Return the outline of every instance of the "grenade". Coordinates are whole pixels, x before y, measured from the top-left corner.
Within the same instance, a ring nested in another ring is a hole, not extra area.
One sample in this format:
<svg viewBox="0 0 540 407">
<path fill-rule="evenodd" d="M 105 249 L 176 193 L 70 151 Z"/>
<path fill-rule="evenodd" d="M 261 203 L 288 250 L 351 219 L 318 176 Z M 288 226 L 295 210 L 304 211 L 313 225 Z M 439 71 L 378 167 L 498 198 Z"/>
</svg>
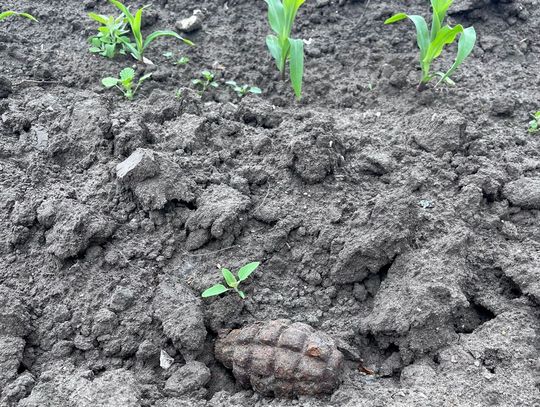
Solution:
<svg viewBox="0 0 540 407">
<path fill-rule="evenodd" d="M 230 332 L 224 337 L 218 339 L 215 348 L 216 358 L 233 371 L 234 376 L 243 387 L 251 387 L 259 393 L 266 396 L 291 397 L 298 395 L 330 394 L 340 385 L 339 377 L 344 356 L 336 347 L 334 340 L 328 335 L 302 323 L 293 323 L 288 320 L 276 320 L 267 322 L 258 322 Z"/>
</svg>

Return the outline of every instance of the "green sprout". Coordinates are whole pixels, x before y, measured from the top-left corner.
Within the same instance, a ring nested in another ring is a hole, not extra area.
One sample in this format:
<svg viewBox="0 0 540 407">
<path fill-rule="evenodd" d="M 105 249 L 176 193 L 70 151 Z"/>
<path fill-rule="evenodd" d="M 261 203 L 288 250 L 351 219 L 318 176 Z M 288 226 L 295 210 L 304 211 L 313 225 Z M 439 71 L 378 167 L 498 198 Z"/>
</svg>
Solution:
<svg viewBox="0 0 540 407">
<path fill-rule="evenodd" d="M 208 89 L 212 88 L 216 88 L 220 85 L 215 81 L 215 74 L 206 70 L 201 72 L 200 78 L 194 79 L 192 80 L 192 84 L 200 88 L 200 95 L 204 94 Z"/>
<path fill-rule="evenodd" d="M 305 0 L 265 0 L 268 6 L 268 18 L 271 29 L 278 35 L 268 35 L 266 39 L 267 46 L 272 56 L 275 60 L 283 81 L 285 78 L 285 64 L 289 60 L 290 76 L 291 83 L 297 99 L 301 99 L 302 95 L 302 88 L 304 65 L 304 45 L 302 39 L 292 39 L 290 36 L 295 18 L 299 8 L 303 4 Z"/>
<path fill-rule="evenodd" d="M 91 46 L 90 45 L 89 51 L 108 58 L 113 58 L 116 54 L 118 52 L 123 55 L 125 54 L 125 42 L 130 40 L 125 34 L 130 33 L 126 28 L 126 23 L 123 15 L 117 17 L 101 15 L 94 13 L 89 13 L 88 16 L 92 19 L 100 23 L 101 25 L 98 29 L 99 33 L 89 38 Z"/>
<path fill-rule="evenodd" d="M 108 77 L 102 79 L 102 84 L 108 89 L 115 87 L 119 89 L 128 100 L 133 100 L 136 93 L 143 82 L 149 78 L 153 74 L 149 74 L 142 76 L 135 84 L 135 73 L 134 69 L 130 68 L 124 68 L 120 73 L 120 78 Z"/>
<path fill-rule="evenodd" d="M 540 111 L 538 111 L 530 116 L 534 117 L 532 118 L 534 119 L 529 122 L 529 130 L 528 128 L 529 133 L 536 133 L 540 131 Z"/>
<path fill-rule="evenodd" d="M 222 284 L 217 284 L 209 288 L 202 293 L 202 297 L 205 298 L 219 295 L 228 291 L 233 290 L 237 292 L 239 296 L 243 299 L 245 298 L 245 293 L 238 288 L 241 282 L 245 280 L 257 269 L 261 262 L 253 262 L 248 264 L 247 264 L 240 268 L 237 273 L 237 277 L 229 270 L 225 268 L 221 270 L 225 281 L 229 288 Z"/>
<path fill-rule="evenodd" d="M 391 24 L 408 18 L 413 22 L 416 28 L 418 46 L 420 50 L 420 62 L 422 73 L 421 80 L 417 90 L 421 91 L 424 90 L 429 82 L 436 77 L 441 77 L 435 86 L 443 82 L 450 85 L 454 84 L 450 77 L 471 53 L 476 43 L 476 30 L 472 27 L 465 28 L 459 24 L 454 27 L 450 27 L 449 25 L 443 26 L 444 21 L 448 9 L 452 4 L 454 0 L 431 0 L 433 12 L 432 22 L 430 31 L 426 22 L 422 16 L 399 13 L 386 20 L 384 24 Z M 459 35 L 457 55 L 454 63 L 446 73 L 442 72 L 431 73 L 431 64 L 441 54 L 444 47 L 448 44 L 452 44 Z"/>
<path fill-rule="evenodd" d="M 108 0 L 121 11 L 130 27 L 135 43 L 133 43 L 128 39 L 123 39 L 123 42 L 126 48 L 136 60 L 150 64 L 152 64 L 152 62 L 144 57 L 144 54 L 149 45 L 156 39 L 160 37 L 167 36 L 173 37 L 178 39 L 189 45 L 194 45 L 192 42 L 184 38 L 174 31 L 168 30 L 164 30 L 156 31 L 144 38 L 141 31 L 141 27 L 143 11 L 150 6 L 144 6 L 138 9 L 134 15 L 129 10 L 124 4 L 117 0 Z"/>
<path fill-rule="evenodd" d="M 183 56 L 179 58 L 172 61 L 174 62 L 171 62 L 175 65 L 186 66 L 190 61 L 189 57 Z M 174 59 L 174 53 L 170 51 L 168 51 L 163 54 L 166 58 L 170 59 Z"/>
<path fill-rule="evenodd" d="M 8 17 L 15 16 L 22 17 L 30 20 L 36 22 L 38 21 L 35 17 L 30 14 L 22 12 L 17 12 L 10 10 L 3 12 L 0 13 L 0 21 L 1 21 L 8 18 Z"/>
<path fill-rule="evenodd" d="M 227 81 L 226 84 L 230 86 L 235 93 L 236 91 L 237 97 L 241 98 L 245 97 L 248 93 L 255 94 L 261 94 L 262 92 L 260 88 L 252 86 L 245 84 L 241 86 L 236 83 L 237 82 L 230 80 L 232 81 Z"/>
</svg>

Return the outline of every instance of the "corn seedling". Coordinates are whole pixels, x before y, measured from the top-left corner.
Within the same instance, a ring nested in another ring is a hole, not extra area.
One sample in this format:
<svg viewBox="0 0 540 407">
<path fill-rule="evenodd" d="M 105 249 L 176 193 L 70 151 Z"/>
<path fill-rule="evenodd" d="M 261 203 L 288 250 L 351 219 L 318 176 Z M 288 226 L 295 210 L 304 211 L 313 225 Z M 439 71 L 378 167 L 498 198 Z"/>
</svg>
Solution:
<svg viewBox="0 0 540 407">
<path fill-rule="evenodd" d="M 120 78 L 108 77 L 102 79 L 102 85 L 109 89 L 115 87 L 119 89 L 128 100 L 133 100 L 134 97 L 142 83 L 149 78 L 151 74 L 144 75 L 135 83 L 135 71 L 131 68 L 124 68 L 120 73 Z"/>
<path fill-rule="evenodd" d="M 465 28 L 459 24 L 453 27 L 447 25 L 443 26 L 447 11 L 452 4 L 454 0 L 431 0 L 433 12 L 431 30 L 422 16 L 399 13 L 386 20 L 384 24 L 391 24 L 408 18 L 415 25 L 417 36 L 417 41 L 420 52 L 420 63 L 422 75 L 418 90 L 424 90 L 429 82 L 436 77 L 440 78 L 436 86 L 443 82 L 452 85 L 455 83 L 449 78 L 471 53 L 476 43 L 476 33 L 473 27 Z M 457 55 L 454 63 L 447 72 L 431 72 L 431 66 L 434 60 L 440 56 L 444 47 L 448 44 L 452 44 L 459 35 Z"/>
<path fill-rule="evenodd" d="M 200 78 L 194 79 L 192 80 L 192 84 L 200 89 L 200 93 L 201 95 L 211 88 L 216 88 L 220 85 L 215 81 L 215 75 L 211 72 L 206 70 L 201 72 Z"/>
<path fill-rule="evenodd" d="M 225 268 L 221 269 L 224 280 L 228 287 L 222 284 L 217 284 L 209 288 L 202 293 L 202 297 L 205 298 L 219 295 L 228 291 L 233 290 L 237 292 L 239 296 L 243 299 L 245 298 L 245 293 L 238 288 L 241 282 L 245 280 L 257 269 L 260 264 L 259 262 L 254 262 L 247 264 L 240 268 L 237 273 L 237 277 L 229 270 Z"/>
<path fill-rule="evenodd" d="M 304 45 L 302 39 L 294 39 L 290 38 L 293 24 L 299 8 L 306 0 L 265 0 L 268 6 L 268 18 L 271 29 L 278 35 L 267 35 L 266 42 L 268 49 L 275 61 L 283 79 L 285 79 L 285 67 L 288 60 L 289 62 L 290 76 L 291 84 L 297 98 L 301 100 L 304 65 Z"/>
<path fill-rule="evenodd" d="M 99 33 L 96 35 L 89 38 L 91 46 L 90 45 L 89 51 L 108 58 L 113 58 L 118 51 L 121 54 L 125 54 L 125 42 L 130 40 L 126 35 L 130 32 L 126 27 L 125 19 L 123 15 L 117 17 L 111 16 L 107 16 L 94 13 L 89 13 L 88 16 L 92 19 L 100 23 L 101 25 L 98 29 Z"/>
<path fill-rule="evenodd" d="M 187 39 L 184 38 L 174 31 L 168 30 L 162 30 L 156 31 L 144 38 L 141 31 L 141 27 L 143 11 L 150 6 L 139 8 L 133 15 L 124 4 L 117 0 L 109 0 L 109 2 L 119 9 L 123 14 L 130 27 L 135 42 L 133 43 L 128 39 L 123 39 L 123 42 L 126 48 L 135 59 L 145 63 L 152 64 L 152 62 L 144 57 L 144 54 L 149 45 L 158 38 L 166 36 L 173 37 L 180 40 L 189 45 L 193 45 L 193 43 Z"/>
<path fill-rule="evenodd" d="M 252 86 L 245 84 L 240 86 L 236 82 L 231 80 L 232 81 L 227 81 L 226 84 L 230 86 L 232 90 L 236 93 L 239 98 L 241 98 L 245 97 L 248 93 L 255 94 L 261 94 L 262 92 L 260 88 Z"/>
<path fill-rule="evenodd" d="M 536 133 L 540 131 L 540 111 L 537 112 L 533 114 L 532 113 L 533 121 L 532 119 L 529 123 L 529 130 L 528 128 L 529 133 Z"/>
<path fill-rule="evenodd" d="M 175 59 L 174 54 L 173 52 L 169 51 L 163 54 L 165 57 L 173 61 L 172 63 L 175 65 L 186 66 L 190 61 L 189 57 L 183 56 L 177 59 Z"/>
<path fill-rule="evenodd" d="M 22 12 L 16 12 L 11 10 L 7 10 L 9 11 L 0 12 L 0 21 L 1 21 L 8 18 L 12 16 L 16 16 L 25 18 L 35 22 L 37 22 L 36 18 L 30 14 Z"/>
</svg>

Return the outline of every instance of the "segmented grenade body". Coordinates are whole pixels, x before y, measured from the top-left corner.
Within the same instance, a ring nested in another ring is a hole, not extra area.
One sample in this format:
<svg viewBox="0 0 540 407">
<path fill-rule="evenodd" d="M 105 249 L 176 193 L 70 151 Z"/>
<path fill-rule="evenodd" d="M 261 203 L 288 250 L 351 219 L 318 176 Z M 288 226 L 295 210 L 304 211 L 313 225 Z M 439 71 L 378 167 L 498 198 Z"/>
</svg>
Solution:
<svg viewBox="0 0 540 407">
<path fill-rule="evenodd" d="M 233 370 L 233 374 L 243 387 L 251 386 L 256 391 L 264 395 L 282 397 L 291 397 L 297 395 L 313 395 L 333 392 L 339 386 L 339 377 L 344 356 L 337 350 L 334 340 L 326 334 L 302 323 L 293 323 L 288 320 L 276 320 L 272 321 L 255 323 L 233 331 L 216 341 L 215 356 L 227 367 Z"/>
</svg>

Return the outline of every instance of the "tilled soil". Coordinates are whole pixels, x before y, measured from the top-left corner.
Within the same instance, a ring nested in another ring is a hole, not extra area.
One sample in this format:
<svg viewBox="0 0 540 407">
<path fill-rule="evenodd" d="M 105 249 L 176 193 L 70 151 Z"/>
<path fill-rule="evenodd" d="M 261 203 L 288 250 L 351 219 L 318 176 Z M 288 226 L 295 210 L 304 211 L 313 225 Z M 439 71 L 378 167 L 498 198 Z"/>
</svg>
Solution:
<svg viewBox="0 0 540 407">
<path fill-rule="evenodd" d="M 0 140 L 0 405 L 12 407 L 176 406 L 540 406 L 540 139 L 526 132 L 530 112 L 540 108 L 540 8 L 535 0 L 495 1 L 456 0 L 449 22 L 476 26 L 478 46 L 455 76 L 456 88 L 417 91 L 417 51 L 412 25 L 383 26 L 384 20 L 397 10 L 426 15 L 428 2 L 308 0 L 299 13 L 294 37 L 306 39 L 305 98 L 297 104 L 289 87 L 281 81 L 265 48 L 266 4 L 262 1 L 150 1 L 145 30 L 170 28 L 199 8 L 205 16 L 202 29 L 186 36 L 197 44 L 193 49 L 167 38 L 155 42 L 147 55 L 157 66 L 136 66 L 138 74 L 153 72 L 133 103 L 101 87 L 100 80 L 134 64 L 127 56 L 109 60 L 89 53 L 87 39 L 96 29 L 86 12 L 113 13 L 106 1 L 7 1 L 4 7 L 33 12 L 39 24 L 12 18 L 1 23 Z M 341 386 L 331 397 L 267 398 L 239 386 L 231 372 L 213 357 L 216 337 L 229 329 L 280 318 L 305 323 L 333 337 L 346 359 Z M 242 288 L 248 296 L 244 301 L 233 294 L 202 300 L 199 293 L 221 279 L 217 265 L 235 270 L 252 260 L 263 263 Z M 221 88 L 200 97 L 189 85 L 203 68 L 215 71 Z M 260 86 L 264 94 L 240 99 L 223 84 L 228 80 Z M 167 51 L 192 59 L 186 67 L 172 65 L 162 54 Z M 173 357 L 167 370 L 159 365 L 162 351 Z M 439 63 L 449 67 L 453 52 L 446 52 Z"/>
</svg>

